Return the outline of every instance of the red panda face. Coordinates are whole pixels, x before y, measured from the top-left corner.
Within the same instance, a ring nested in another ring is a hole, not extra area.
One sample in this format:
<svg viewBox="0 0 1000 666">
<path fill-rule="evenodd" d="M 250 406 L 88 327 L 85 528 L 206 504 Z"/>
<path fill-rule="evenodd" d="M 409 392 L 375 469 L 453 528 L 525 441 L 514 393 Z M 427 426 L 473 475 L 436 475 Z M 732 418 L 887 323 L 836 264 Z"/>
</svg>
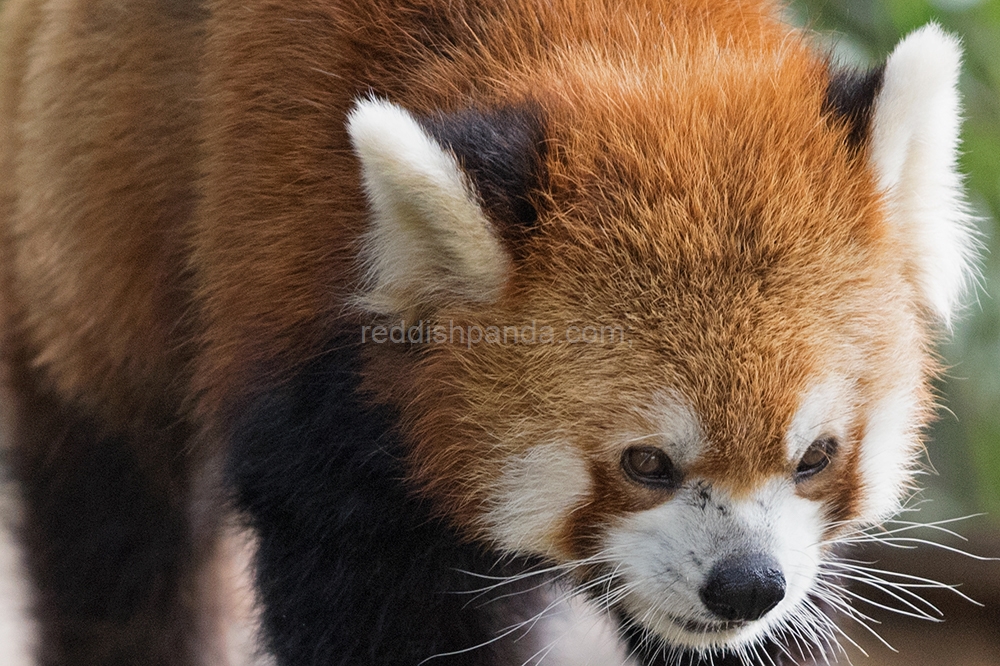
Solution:
<svg viewBox="0 0 1000 666">
<path fill-rule="evenodd" d="M 418 476 L 428 489 L 479 536 L 511 552 L 540 554 L 561 562 L 586 562 L 579 571 L 601 600 L 610 599 L 671 644 L 702 647 L 745 643 L 779 626 L 814 620 L 806 595 L 816 592 L 822 564 L 836 538 L 887 509 L 901 493 L 927 403 L 923 342 L 908 285 L 881 267 L 896 264 L 880 237 L 866 239 L 850 218 L 822 211 L 833 219 L 814 239 L 794 238 L 803 248 L 779 247 L 765 270 L 743 242 L 697 248 L 691 240 L 683 259 L 666 249 L 685 242 L 665 223 L 634 236 L 662 238 L 660 247 L 629 243 L 597 249 L 592 239 L 573 244 L 566 229 L 549 251 L 537 250 L 531 257 L 547 257 L 515 286 L 501 316 L 454 309 L 445 321 L 471 331 L 509 324 L 554 332 L 555 341 L 431 345 L 413 383 L 421 387 L 412 406 L 426 408 L 413 424 Z M 565 335 L 574 328 L 604 330 L 605 341 L 569 342 Z M 585 272 L 569 272 L 585 252 L 591 259 Z M 724 582 L 733 578 L 767 583 L 746 588 Z M 649 220 L 669 220 L 668 212 L 644 213 Z"/>
<path fill-rule="evenodd" d="M 463 116 L 457 129 L 444 117 L 421 121 L 389 103 L 360 103 L 349 124 L 376 219 L 366 241 L 369 285 L 358 301 L 384 325 L 417 326 L 421 341 L 401 347 L 368 345 L 373 376 L 391 369 L 400 380 L 391 390 L 370 387 L 401 410 L 413 480 L 466 535 L 512 553 L 539 555 L 553 560 L 593 598 L 625 615 L 626 622 L 681 648 L 746 647 L 764 635 L 808 635 L 828 645 L 835 639 L 816 600 L 831 600 L 829 563 L 836 540 L 892 514 L 905 494 L 930 404 L 929 311 L 948 316 L 922 278 L 934 260 L 915 244 L 922 218 L 901 179 L 928 167 L 912 163 L 894 176 L 887 169 L 893 86 L 915 72 L 905 42 L 890 61 L 863 144 L 852 144 L 851 127 L 824 117 L 826 74 L 809 61 L 789 60 L 769 70 L 754 63 L 732 62 L 714 79 L 697 70 L 676 86 L 615 83 L 613 97 L 593 94 L 612 85 L 593 72 L 573 73 L 520 107 Z M 470 143 L 490 143 L 496 133 L 506 136 L 490 159 L 534 145 L 523 194 L 497 196 L 517 178 L 481 178 L 490 161 L 465 154 Z M 933 29 L 914 38 L 954 55 L 954 44 Z M 494 213 L 498 205 L 507 218 L 527 201 L 531 208 L 512 232 Z M 964 256 L 968 240 L 958 232 L 954 253 Z"/>
</svg>

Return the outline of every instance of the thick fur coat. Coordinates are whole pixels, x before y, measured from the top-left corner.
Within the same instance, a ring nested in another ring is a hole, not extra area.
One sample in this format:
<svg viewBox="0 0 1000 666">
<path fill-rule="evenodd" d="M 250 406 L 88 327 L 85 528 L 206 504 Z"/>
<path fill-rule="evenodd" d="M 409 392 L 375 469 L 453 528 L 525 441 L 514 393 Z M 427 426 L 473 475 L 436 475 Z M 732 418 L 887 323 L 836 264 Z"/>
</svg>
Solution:
<svg viewBox="0 0 1000 666">
<path fill-rule="evenodd" d="M 23 534 L 41 632 L 39 659 L 44 664 L 197 664 L 224 659 L 227 598 L 217 564 L 229 510 L 253 533 L 261 650 L 283 665 L 567 664 L 545 623 L 582 605 L 614 633 L 604 664 L 776 664 L 835 650 L 836 542 L 893 514 L 907 495 L 937 368 L 930 345 L 954 314 L 969 272 L 973 247 L 956 170 L 958 45 L 933 25 L 904 40 L 884 65 L 868 73 L 837 69 L 768 3 L 709 0 L 228 1 L 7 0 L 0 29 L 0 278 L 4 425 L 26 509 Z"/>
</svg>

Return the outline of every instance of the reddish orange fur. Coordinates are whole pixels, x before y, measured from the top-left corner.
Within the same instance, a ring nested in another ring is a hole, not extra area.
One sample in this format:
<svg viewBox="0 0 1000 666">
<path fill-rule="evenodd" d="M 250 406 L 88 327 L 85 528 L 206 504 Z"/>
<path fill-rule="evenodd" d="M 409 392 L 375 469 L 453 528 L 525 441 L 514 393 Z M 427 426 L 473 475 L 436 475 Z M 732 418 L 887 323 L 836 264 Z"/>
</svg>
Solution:
<svg viewBox="0 0 1000 666">
<path fill-rule="evenodd" d="M 871 402 L 894 383 L 899 351 L 923 356 L 929 338 L 897 239 L 888 227 L 871 172 L 846 145 L 847 127 L 820 117 L 829 75 L 826 64 L 768 2 L 596 0 L 371 3 L 316 0 L 214 1 L 209 18 L 120 10 L 113 0 L 8 0 L 2 150 L 4 168 L 3 311 L 6 343 L 62 395 L 112 425 L 186 418 L 209 433 L 251 393 L 281 383 L 319 351 L 334 331 L 368 322 L 346 305 L 358 284 L 356 252 L 368 214 L 343 120 L 356 99 L 371 92 L 418 114 L 534 99 L 545 115 L 549 191 L 535 202 L 542 216 L 498 304 L 450 306 L 435 314 L 437 321 L 502 325 L 542 322 L 559 330 L 582 321 L 626 325 L 630 345 L 496 345 L 428 347 L 418 363 L 403 349 L 368 348 L 367 385 L 374 399 L 401 407 L 415 481 L 468 533 L 476 536 L 487 493 L 505 459 L 559 435 L 580 449 L 592 466 L 595 485 L 559 538 L 566 556 L 586 555 L 592 534 L 617 515 L 663 502 L 663 494 L 629 486 L 614 470 L 622 449 L 609 436 L 642 423 L 629 406 L 648 402 L 652 390 L 673 387 L 692 400 L 712 447 L 692 471 L 741 497 L 775 474 L 791 474 L 782 439 L 802 393 L 818 373 L 841 372 L 860 381 L 860 401 Z M 808 497 L 826 497 L 839 521 L 856 515 L 858 436 L 854 436 L 827 479 L 800 489 Z M 385 386 L 387 367 L 399 380 Z"/>
<path fill-rule="evenodd" d="M 107 29 L 103 59 L 93 62 L 94 45 L 65 31 L 115 14 L 114 3 L 79 2 L 45 13 L 34 38 L 51 57 L 34 64 L 25 83 L 7 83 L 22 123 L 4 154 L 25 193 L 8 232 L 17 234 L 6 308 L 32 359 L 60 389 L 114 422 L 134 412 L 175 413 L 183 394 L 200 394 L 202 419 L 238 401 L 243 392 L 281 378 L 311 356 L 343 319 L 343 302 L 354 289 L 354 244 L 366 217 L 342 120 L 353 100 L 371 90 L 419 113 L 533 97 L 547 116 L 552 214 L 520 264 L 501 303 L 485 312 L 440 312 L 441 320 L 547 321 L 556 327 L 590 317 L 627 321 L 634 343 L 627 357 L 608 349 L 497 348 L 439 350 L 418 368 L 401 402 L 415 404 L 410 429 L 420 466 L 415 472 L 437 496 L 462 488 L 459 512 L 473 511 L 477 479 L 490 478 L 492 460 L 463 461 L 453 405 L 465 404 L 466 421 L 506 429 L 504 414 L 530 414 L 538 398 L 588 433 L 601 434 L 640 376 L 647 385 L 685 386 L 717 447 L 698 470 L 740 492 L 786 465 L 778 447 L 797 394 L 818 357 L 829 364 L 839 352 L 826 344 L 830 331 L 849 329 L 876 359 L 910 320 L 890 310 L 859 313 L 859 302 L 913 302 L 869 173 L 843 146 L 845 129 L 818 122 L 827 76 L 825 65 L 766 3 L 703 2 L 631 4 L 565 1 L 539 6 L 524 1 L 489 5 L 504 18 L 474 40 L 475 3 L 415 2 L 393 7 L 323 2 L 216 3 L 207 25 L 203 73 L 196 94 L 176 96 L 170 89 L 192 89 L 201 28 L 180 18 L 140 14 Z M 86 204 L 67 220 L 58 204 L 43 204 L 48 179 L 60 177 Z M 74 117 L 75 85 L 102 100 L 112 115 Z M 421 40 L 421 24 L 454 36 L 451 46 Z M 194 172 L 203 172 L 203 199 L 192 216 Z M 156 94 L 136 97 L 138 77 L 164 87 Z M 11 2 L 6 13 L 35 12 L 37 3 Z M 64 136 L 34 136 L 33 128 L 63 127 Z M 190 314 L 195 314 L 198 354 L 192 358 Z M 193 390 L 184 387 L 188 359 L 196 370 Z M 102 73 L 118 59 L 127 64 L 106 80 Z M 600 457 L 602 442 L 580 443 Z M 193 281 L 182 271 L 186 246 Z M 46 40 L 62 40 L 61 49 L 45 49 Z M 552 285 L 551 293 L 538 297 L 538 284 Z M 761 277 L 779 256 L 782 268 Z M 527 291 L 539 298 L 525 311 Z M 574 295 L 591 294 L 585 308 Z M 863 339 L 873 329 L 885 339 Z"/>
<path fill-rule="evenodd" d="M 691 16 L 679 10 L 660 25 L 661 4 L 651 2 L 649 18 L 632 25 L 636 12 L 619 11 L 615 3 L 565 2 L 540 8 L 531 2 L 492 6 L 506 17 L 492 23 L 482 42 L 464 31 L 462 21 L 475 21 L 475 4 L 412 3 L 414 8 L 304 2 L 264 4 L 247 13 L 242 5 L 219 9 L 210 28 L 207 82 L 211 127 L 247 126 L 243 132 L 207 132 L 209 178 L 196 247 L 196 263 L 203 267 L 203 285 L 212 358 L 203 368 L 200 382 L 212 391 L 214 402 L 240 382 L 232 379 L 249 366 L 246 360 L 287 356 L 289 366 L 315 348 L 337 298 L 348 292 L 355 248 L 350 244 L 360 231 L 363 206 L 355 181 L 340 177 L 356 168 L 339 119 L 358 96 L 371 92 L 386 95 L 415 112 L 429 112 L 547 93 L 554 105 L 562 91 L 550 90 L 553 76 L 580 66 L 573 55 L 559 56 L 560 41 L 570 45 L 588 35 L 597 59 L 603 46 L 613 57 L 623 40 L 629 44 L 630 55 L 652 67 L 664 54 L 663 34 L 683 34 L 689 21 L 698 32 L 718 32 L 721 40 L 758 40 L 780 45 L 789 31 L 775 22 L 748 25 L 754 12 L 725 3 L 691 2 Z M 455 33 L 456 46 L 446 54 L 436 52 L 439 44 L 421 44 L 417 19 L 424 17 L 430 26 Z M 281 99 L 257 98 L 252 92 L 257 81 L 284 81 Z M 271 112 L 263 138 L 252 129 L 260 110 Z M 271 279 L 248 284 L 247 271 L 270 275 Z M 617 91 L 598 87 L 588 93 L 600 100 Z M 272 58 L 275 43 L 288 58 Z M 272 159 L 283 166 L 277 171 L 266 166 Z M 272 221 L 276 216 L 286 221 L 279 230 Z"/>
</svg>

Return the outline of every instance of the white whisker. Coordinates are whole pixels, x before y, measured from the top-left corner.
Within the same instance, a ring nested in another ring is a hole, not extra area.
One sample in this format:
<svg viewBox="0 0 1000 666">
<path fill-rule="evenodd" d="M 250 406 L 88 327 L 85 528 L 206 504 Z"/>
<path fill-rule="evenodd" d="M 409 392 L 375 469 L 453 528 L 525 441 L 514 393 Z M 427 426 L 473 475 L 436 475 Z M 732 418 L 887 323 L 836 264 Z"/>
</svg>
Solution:
<svg viewBox="0 0 1000 666">
<path fill-rule="evenodd" d="M 858 582 L 872 587 L 879 590 L 885 594 L 898 600 L 916 612 L 924 612 L 924 610 L 915 605 L 910 601 L 896 594 L 904 594 L 924 605 L 930 610 L 940 616 L 944 615 L 936 606 L 905 587 L 874 577 L 868 576 L 864 577 L 860 576 L 840 573 L 838 577 Z"/>
</svg>

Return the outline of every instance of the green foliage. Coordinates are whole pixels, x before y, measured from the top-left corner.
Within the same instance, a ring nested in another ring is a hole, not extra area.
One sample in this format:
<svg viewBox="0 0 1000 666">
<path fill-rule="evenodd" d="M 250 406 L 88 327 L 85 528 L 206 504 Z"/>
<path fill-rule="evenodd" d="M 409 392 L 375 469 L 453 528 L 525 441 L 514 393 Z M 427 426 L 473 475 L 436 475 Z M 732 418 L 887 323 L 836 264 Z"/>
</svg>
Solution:
<svg viewBox="0 0 1000 666">
<path fill-rule="evenodd" d="M 969 200 L 980 218 L 986 252 L 982 266 L 983 280 L 977 296 L 951 341 L 943 350 L 951 369 L 940 387 L 947 409 L 936 427 L 928 450 L 939 475 L 928 478 L 938 508 L 929 513 L 988 511 L 994 524 L 1000 524 L 1000 0 L 796 0 L 789 9 L 800 22 L 826 33 L 836 56 L 865 64 L 882 60 L 902 36 L 932 19 L 962 39 L 966 55 L 961 87 L 965 106 L 962 165 L 968 177 Z"/>
</svg>

